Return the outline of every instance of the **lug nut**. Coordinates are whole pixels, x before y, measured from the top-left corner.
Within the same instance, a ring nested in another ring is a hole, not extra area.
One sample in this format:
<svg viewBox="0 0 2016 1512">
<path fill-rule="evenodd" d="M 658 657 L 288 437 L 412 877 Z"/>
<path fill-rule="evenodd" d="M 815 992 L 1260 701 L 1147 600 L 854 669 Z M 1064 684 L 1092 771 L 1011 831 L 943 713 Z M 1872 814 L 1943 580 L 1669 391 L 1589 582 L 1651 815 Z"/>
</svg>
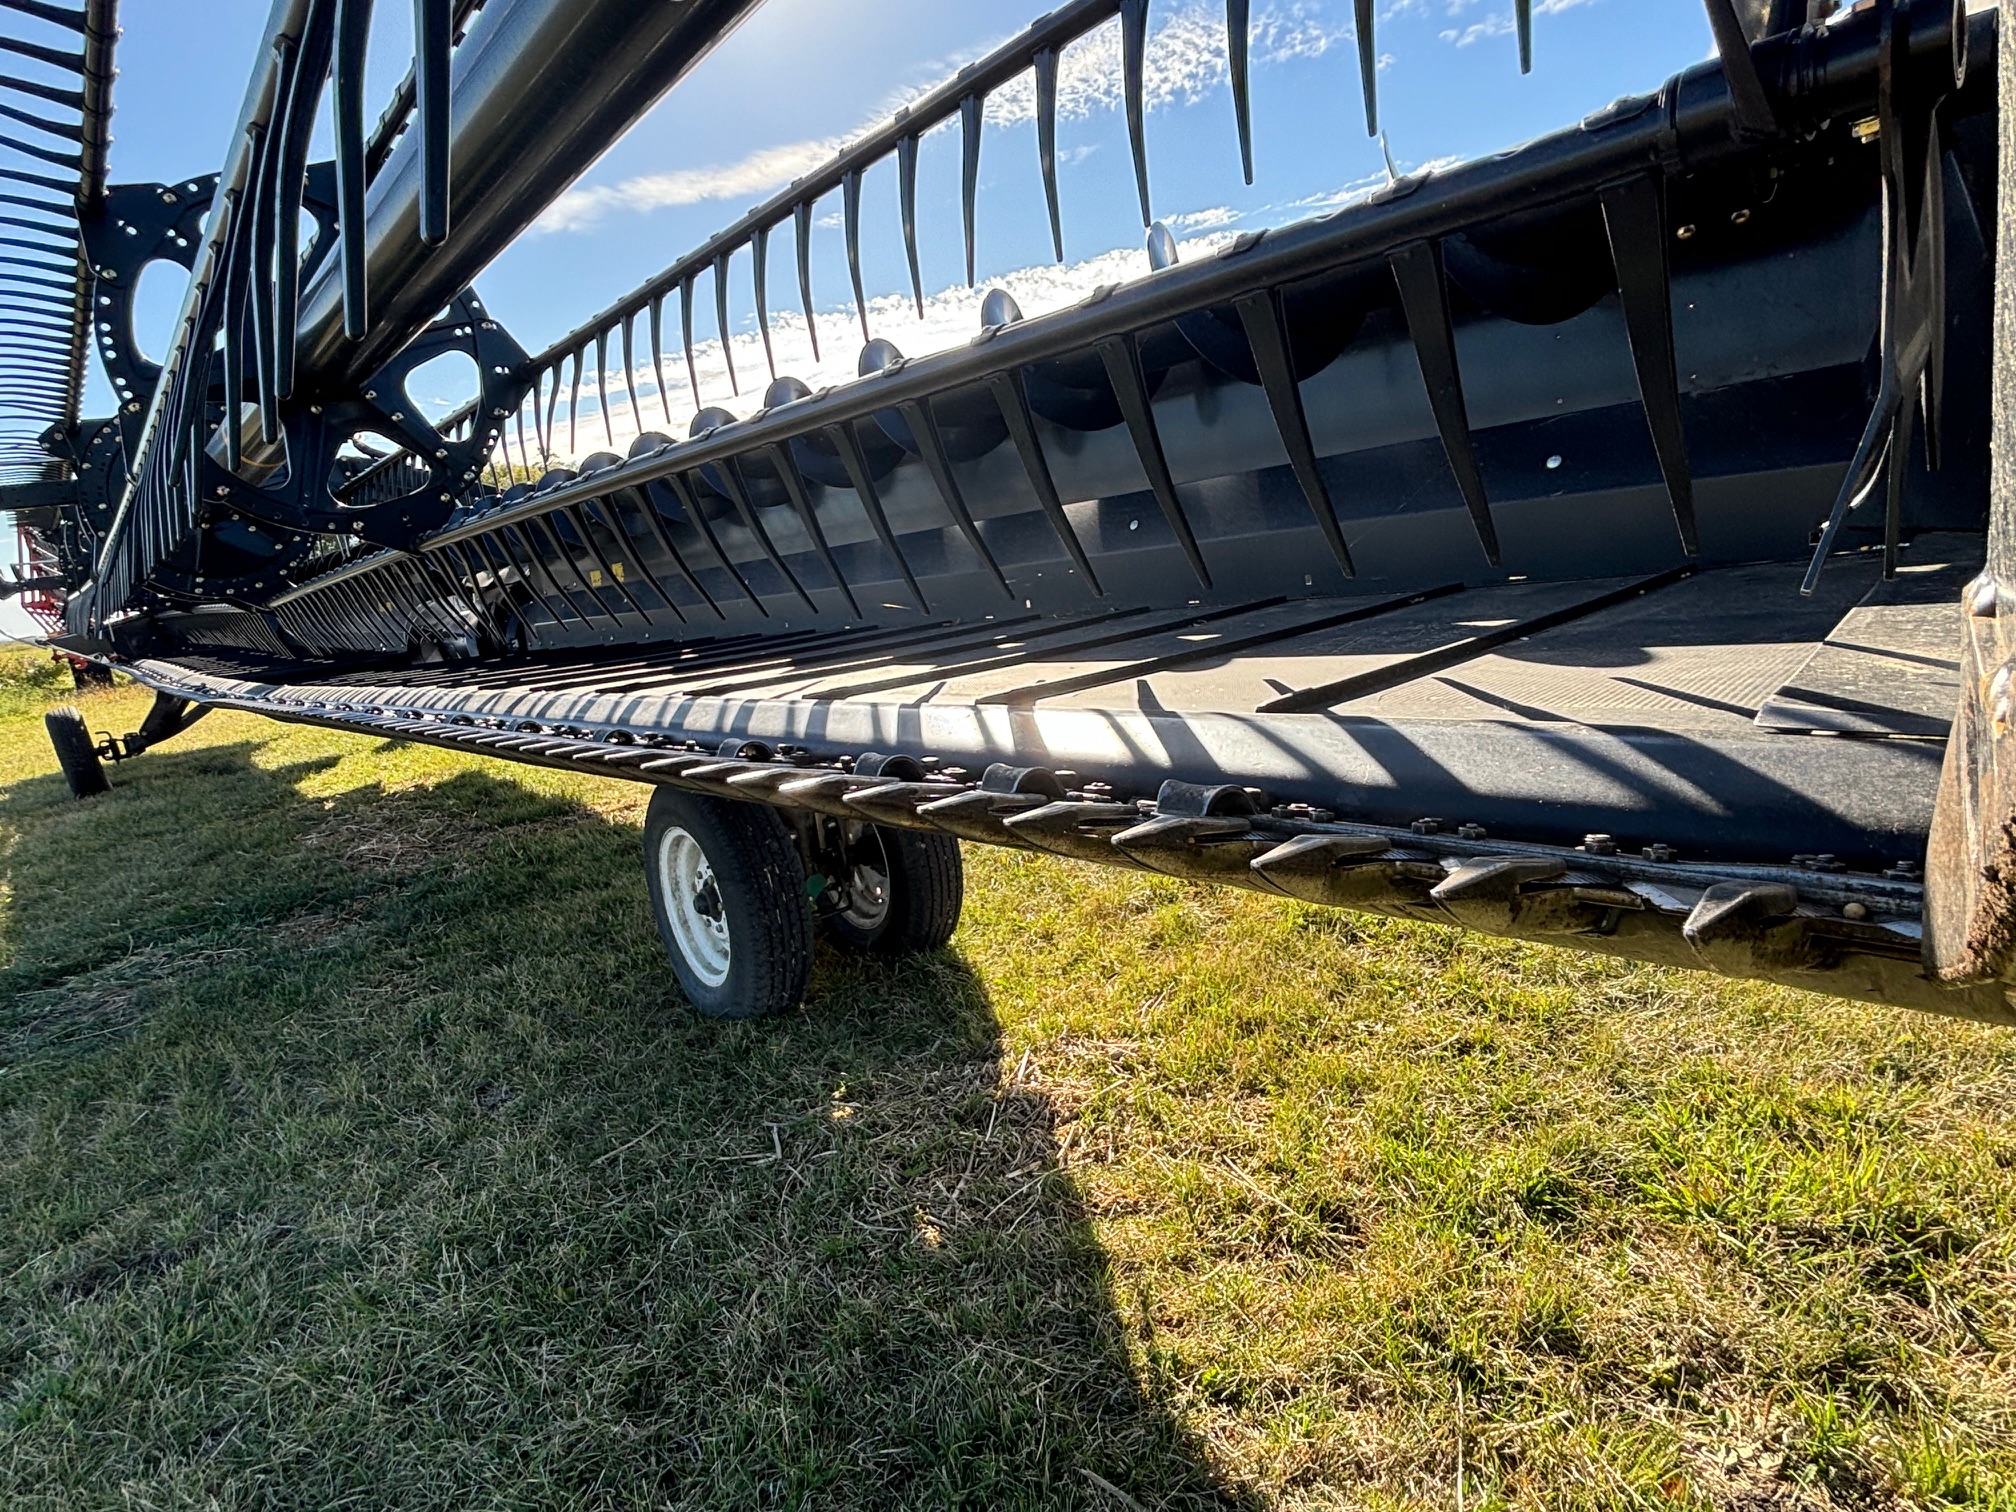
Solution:
<svg viewBox="0 0 2016 1512">
<path fill-rule="evenodd" d="M 1647 861 L 1658 863 L 1667 863 L 1673 861 L 1676 853 L 1673 847 L 1661 843 L 1643 848 L 1641 855 Z"/>
<path fill-rule="evenodd" d="M 1414 833 L 1421 835 L 1433 835 L 1440 831 L 1442 821 L 1435 817 L 1425 817 L 1414 820 L 1410 827 Z"/>
<path fill-rule="evenodd" d="M 1487 831 L 1483 826 L 1472 823 L 1467 823 L 1460 826 L 1457 831 L 1458 837 L 1465 840 L 1478 841 L 1487 838 Z"/>
</svg>

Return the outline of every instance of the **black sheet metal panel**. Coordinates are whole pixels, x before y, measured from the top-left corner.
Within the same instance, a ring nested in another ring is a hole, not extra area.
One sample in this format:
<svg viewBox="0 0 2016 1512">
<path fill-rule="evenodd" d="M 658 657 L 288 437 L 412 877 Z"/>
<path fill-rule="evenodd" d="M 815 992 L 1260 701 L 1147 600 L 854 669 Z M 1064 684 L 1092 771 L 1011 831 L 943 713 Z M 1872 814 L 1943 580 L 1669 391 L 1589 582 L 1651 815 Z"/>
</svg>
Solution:
<svg viewBox="0 0 2016 1512">
<path fill-rule="evenodd" d="M 1896 579 L 1878 582 L 1827 636 L 1798 671 L 1767 699 L 1755 719 L 1760 728 L 1786 732 L 1947 737 L 1962 692 L 1958 651 L 1962 591 L 1981 568 L 1979 542 L 1968 541 L 1969 550 L 1953 562 L 1906 566 Z"/>
</svg>

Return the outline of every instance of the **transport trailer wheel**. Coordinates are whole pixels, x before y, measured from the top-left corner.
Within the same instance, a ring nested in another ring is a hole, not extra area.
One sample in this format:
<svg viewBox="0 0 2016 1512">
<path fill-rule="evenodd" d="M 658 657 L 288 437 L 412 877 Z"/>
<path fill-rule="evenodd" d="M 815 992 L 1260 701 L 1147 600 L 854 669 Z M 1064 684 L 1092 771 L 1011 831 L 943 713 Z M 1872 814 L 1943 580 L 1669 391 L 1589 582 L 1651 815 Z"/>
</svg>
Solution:
<svg viewBox="0 0 2016 1512">
<path fill-rule="evenodd" d="M 831 939 L 841 947 L 891 956 L 915 954 L 944 947 L 956 929 L 963 904 L 963 867 L 958 839 L 946 834 L 931 834 L 864 824 L 858 837 L 848 825 L 846 852 L 845 905 L 825 919 Z"/>
<path fill-rule="evenodd" d="M 110 787 L 85 720 L 79 711 L 71 707 L 60 707 L 45 713 L 45 725 L 60 767 L 73 796 L 82 799 L 108 792 Z"/>
<path fill-rule="evenodd" d="M 656 921 L 683 992 L 699 1014 L 718 1019 L 751 1019 L 783 1012 L 801 1003 L 809 980 L 812 951 L 812 921 L 801 857 L 787 823 L 770 807 L 659 788 L 650 801 L 644 838 L 647 882 Z"/>
</svg>

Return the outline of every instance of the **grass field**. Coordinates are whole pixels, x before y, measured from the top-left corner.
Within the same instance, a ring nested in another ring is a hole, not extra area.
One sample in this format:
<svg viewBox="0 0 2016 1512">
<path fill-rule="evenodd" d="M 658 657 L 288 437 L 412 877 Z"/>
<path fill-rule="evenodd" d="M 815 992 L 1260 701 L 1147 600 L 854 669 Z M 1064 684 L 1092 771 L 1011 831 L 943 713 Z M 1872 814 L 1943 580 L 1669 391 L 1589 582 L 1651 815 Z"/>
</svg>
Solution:
<svg viewBox="0 0 2016 1512">
<path fill-rule="evenodd" d="M 38 714 L 59 695 L 16 655 L 0 677 L 0 1507 L 49 1508 L 1181 1508 L 2016 1507 L 2016 1034 L 996 852 L 970 850 L 966 920 L 949 953 L 890 969 L 822 952 L 809 1006 L 785 1021 L 724 1027 L 689 1017 L 662 965 L 637 863 L 642 788 L 219 714 L 117 774 L 111 796 L 74 804 L 55 775 Z M 129 688 L 84 700 L 93 728 L 135 727 L 147 697 Z"/>
</svg>

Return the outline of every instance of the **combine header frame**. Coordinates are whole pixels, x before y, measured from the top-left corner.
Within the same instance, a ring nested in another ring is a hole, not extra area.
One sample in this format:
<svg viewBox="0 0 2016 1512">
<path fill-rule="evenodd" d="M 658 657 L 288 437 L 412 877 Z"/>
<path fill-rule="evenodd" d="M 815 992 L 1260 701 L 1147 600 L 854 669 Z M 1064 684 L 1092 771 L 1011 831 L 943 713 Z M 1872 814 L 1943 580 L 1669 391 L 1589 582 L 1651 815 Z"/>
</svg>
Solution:
<svg viewBox="0 0 2016 1512">
<path fill-rule="evenodd" d="M 36 270 L 68 321 L 2 311 L 58 381 L 0 390 L 0 424 L 41 419 L 32 458 L 15 442 L 4 492 L 65 615 L 52 642 L 156 688 L 161 703 L 123 757 L 219 707 L 654 783 L 646 872 L 673 965 L 696 1007 L 731 1017 L 777 1011 L 802 996 L 815 919 L 856 949 L 933 949 L 957 923 L 960 841 L 997 844 L 2006 1023 L 2016 924 L 2008 720 L 2008 530 L 2006 340 L 1991 341 L 2010 134 L 1993 75 L 1998 20 L 1950 0 L 1877 0 L 1855 7 L 1706 0 L 1720 58 L 1510 153 L 1388 183 L 1321 219 L 1187 249 L 1154 222 L 1142 78 L 1153 32 L 1149 0 L 1071 0 L 538 355 L 503 331 L 467 282 L 746 13 L 754 0 L 639 8 L 619 0 L 422 0 L 413 73 L 370 132 L 360 89 L 369 0 L 276 0 L 232 149 L 219 173 L 170 185 L 105 186 L 103 88 L 0 79 L 80 115 L 39 186 L 75 223 Z M 994 288 L 969 344 L 910 359 L 874 332 L 860 258 L 864 176 L 893 164 L 912 295 L 925 306 L 916 232 L 921 137 L 956 126 L 967 281 L 976 268 L 978 171 L 989 95 L 1028 80 L 1052 242 L 1065 249 L 1055 136 L 1060 52 L 1106 25 L 1119 28 L 1123 112 L 1152 273 L 1030 318 Z M 788 232 L 815 356 L 814 207 L 837 194 L 862 346 L 856 380 L 816 391 L 779 370 L 770 287 L 772 235 Z M 112 11 L 5 0 L 5 14 L 86 37 L 83 52 L 0 38 L 37 67 L 104 75 Z M 156 368 L 133 345 L 131 293 L 145 264 L 167 258 L 192 272 L 173 347 Z M 478 398 L 431 421 L 406 391 L 411 373 L 448 350 L 478 364 Z M 728 294 L 739 263 L 751 278 L 768 386 L 741 410 Z M 1242 162 L 1253 177 L 1245 0 L 1230 0 L 1226 36 Z M 704 392 L 693 327 L 704 280 L 732 394 Z M 111 419 L 76 418 L 87 339 L 122 399 Z M 79 791 L 94 785 L 89 737 L 51 725 Z M 1377 131 L 1371 7 L 1357 24 L 1367 128 Z M 325 89 L 336 121 L 336 161 L 306 162 Z M 1518 3 L 1519 59 L 1531 64 L 1531 5 Z"/>
</svg>

